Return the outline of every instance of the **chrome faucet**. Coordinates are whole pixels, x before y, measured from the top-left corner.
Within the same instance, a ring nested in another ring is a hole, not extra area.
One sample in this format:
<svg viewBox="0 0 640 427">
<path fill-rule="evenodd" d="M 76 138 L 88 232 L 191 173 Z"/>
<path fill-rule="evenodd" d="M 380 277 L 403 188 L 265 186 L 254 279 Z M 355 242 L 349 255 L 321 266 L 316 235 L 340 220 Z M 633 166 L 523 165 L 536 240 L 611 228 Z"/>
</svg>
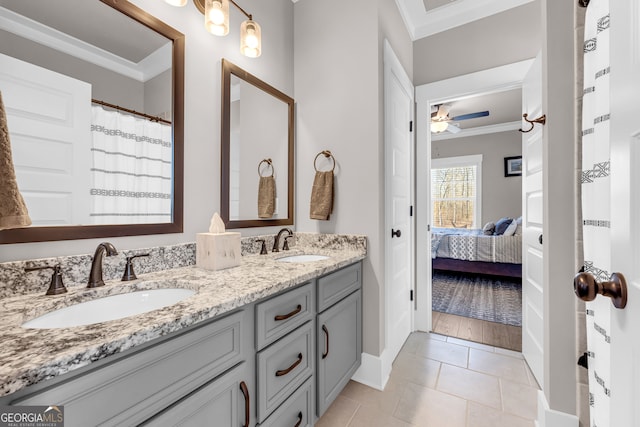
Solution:
<svg viewBox="0 0 640 427">
<path fill-rule="evenodd" d="M 102 265 L 104 253 L 106 252 L 107 256 L 117 255 L 118 253 L 114 246 L 108 242 L 101 242 L 97 247 L 92 261 L 91 268 L 87 288 L 93 288 L 97 287 L 104 286 L 103 276 L 102 271 Z"/>
<path fill-rule="evenodd" d="M 284 228 L 279 231 L 274 240 L 274 245 L 272 249 L 272 252 L 279 252 L 279 244 L 280 238 L 283 233 L 288 233 L 288 236 L 285 237 L 285 242 L 286 244 L 286 239 L 293 236 L 293 233 L 291 229 L 287 228 Z M 283 250 L 288 250 L 288 245 L 284 246 L 283 245 Z"/>
</svg>

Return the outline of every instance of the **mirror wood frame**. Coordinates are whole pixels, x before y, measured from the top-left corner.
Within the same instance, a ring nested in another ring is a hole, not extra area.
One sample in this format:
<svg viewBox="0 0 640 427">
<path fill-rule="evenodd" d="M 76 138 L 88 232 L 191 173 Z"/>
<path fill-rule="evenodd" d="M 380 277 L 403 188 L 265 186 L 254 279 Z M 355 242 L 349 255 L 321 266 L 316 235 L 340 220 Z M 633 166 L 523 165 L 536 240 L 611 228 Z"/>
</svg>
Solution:
<svg viewBox="0 0 640 427">
<path fill-rule="evenodd" d="M 227 228 L 242 228 L 276 226 L 290 225 L 294 224 L 294 100 L 290 97 L 253 75 L 223 58 L 222 63 L 222 103 L 221 142 L 221 217 Z M 288 118 L 288 162 L 287 193 L 288 206 L 286 218 L 268 219 L 230 220 L 230 161 L 231 93 L 231 78 L 232 74 L 269 94 L 275 98 L 287 104 Z"/>
<path fill-rule="evenodd" d="M 173 45 L 172 54 L 172 97 L 173 168 L 173 209 L 172 222 L 166 223 L 144 224 L 92 225 L 68 226 L 50 226 L 10 229 L 0 231 L 0 244 L 52 241 L 157 234 L 179 233 L 183 232 L 183 193 L 184 171 L 184 68 L 185 36 L 162 21 L 131 3 L 125 0 L 93 0 L 99 1 L 119 11 L 125 15 L 172 41 Z"/>
</svg>

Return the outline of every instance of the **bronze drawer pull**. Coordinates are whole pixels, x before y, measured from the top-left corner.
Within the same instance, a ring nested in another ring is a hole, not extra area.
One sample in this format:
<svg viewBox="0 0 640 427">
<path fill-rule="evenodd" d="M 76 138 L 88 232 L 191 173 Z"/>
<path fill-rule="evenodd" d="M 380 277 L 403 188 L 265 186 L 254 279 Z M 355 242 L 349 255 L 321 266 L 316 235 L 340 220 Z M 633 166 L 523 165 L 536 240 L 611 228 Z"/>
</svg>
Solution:
<svg viewBox="0 0 640 427">
<path fill-rule="evenodd" d="M 329 332 L 326 326 L 324 325 L 323 324 L 322 329 L 325 334 L 325 351 L 322 355 L 322 359 L 324 359 L 328 356 L 329 352 Z"/>
<path fill-rule="evenodd" d="M 302 412 L 299 412 L 298 415 L 298 420 L 294 427 L 299 427 L 301 424 L 303 420 L 303 416 Z"/>
<path fill-rule="evenodd" d="M 275 321 L 279 321 L 286 320 L 294 316 L 302 311 L 302 307 L 299 303 L 296 308 L 296 309 L 289 313 L 284 315 L 276 315 L 274 318 Z"/>
<path fill-rule="evenodd" d="M 250 401 L 249 392 L 246 384 L 243 380 L 240 384 L 240 388 L 244 396 L 245 400 L 245 423 L 243 427 L 249 427 L 250 425 Z"/>
<path fill-rule="evenodd" d="M 286 375 L 292 371 L 294 369 L 302 362 L 303 358 L 302 352 L 298 354 L 298 358 L 289 368 L 282 370 L 280 370 L 276 371 L 275 376 L 278 377 Z"/>
</svg>

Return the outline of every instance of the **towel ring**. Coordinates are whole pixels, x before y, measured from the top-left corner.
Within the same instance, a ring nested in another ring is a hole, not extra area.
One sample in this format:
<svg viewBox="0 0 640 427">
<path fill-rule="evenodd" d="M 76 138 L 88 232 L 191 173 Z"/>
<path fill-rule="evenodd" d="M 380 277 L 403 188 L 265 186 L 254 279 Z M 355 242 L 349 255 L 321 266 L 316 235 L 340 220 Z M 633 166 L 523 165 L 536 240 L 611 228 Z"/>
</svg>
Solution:
<svg viewBox="0 0 640 427">
<path fill-rule="evenodd" d="M 333 166 L 331 170 L 332 173 L 335 169 L 336 163 L 335 159 L 332 154 L 329 150 L 324 150 L 319 153 L 316 156 L 314 160 L 314 168 L 317 173 L 318 171 L 316 164 L 317 160 L 320 155 L 324 155 L 326 158 L 330 158 L 333 162 Z"/>
<path fill-rule="evenodd" d="M 271 175 L 269 176 L 273 177 L 274 175 L 274 168 L 272 162 L 273 161 L 269 158 L 265 159 L 264 159 L 259 163 L 258 168 L 258 173 L 260 177 L 264 177 L 261 173 L 260 168 L 263 163 L 267 163 L 267 165 L 271 167 Z"/>
</svg>

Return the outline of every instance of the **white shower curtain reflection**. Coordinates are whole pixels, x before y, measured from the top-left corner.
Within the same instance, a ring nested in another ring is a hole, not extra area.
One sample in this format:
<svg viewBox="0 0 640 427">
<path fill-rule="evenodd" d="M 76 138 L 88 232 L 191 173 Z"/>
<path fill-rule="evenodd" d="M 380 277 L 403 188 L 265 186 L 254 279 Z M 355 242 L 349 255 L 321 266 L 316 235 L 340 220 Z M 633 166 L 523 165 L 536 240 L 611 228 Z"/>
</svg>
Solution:
<svg viewBox="0 0 640 427">
<path fill-rule="evenodd" d="M 91 216 L 94 224 L 165 223 L 172 220 L 172 137 L 171 126 L 113 111 L 106 110 L 99 106 L 92 106 L 92 155 L 93 163 L 91 167 L 92 182 L 90 191 L 92 206 Z"/>
</svg>

